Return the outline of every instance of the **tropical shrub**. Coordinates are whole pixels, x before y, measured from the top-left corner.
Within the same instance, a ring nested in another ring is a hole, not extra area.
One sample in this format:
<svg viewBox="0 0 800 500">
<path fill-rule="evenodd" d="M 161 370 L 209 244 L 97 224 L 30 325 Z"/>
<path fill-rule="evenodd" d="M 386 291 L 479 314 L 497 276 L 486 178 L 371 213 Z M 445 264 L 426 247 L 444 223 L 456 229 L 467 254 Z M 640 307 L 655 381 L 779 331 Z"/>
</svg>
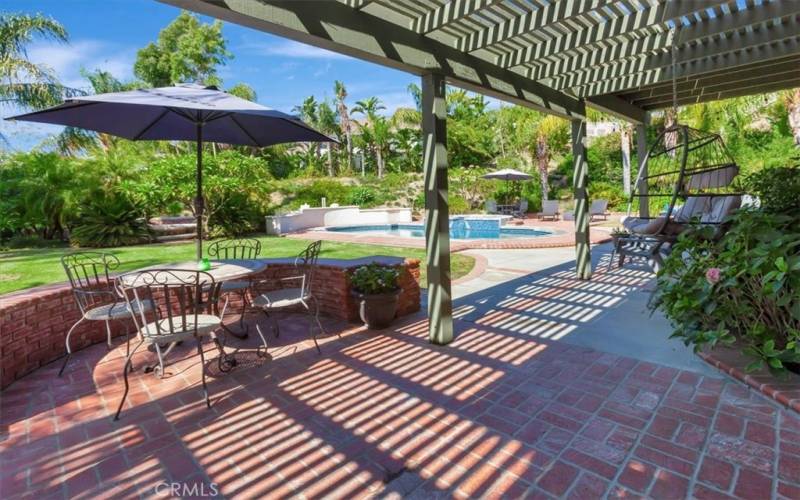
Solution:
<svg viewBox="0 0 800 500">
<path fill-rule="evenodd" d="M 718 241 L 711 237 L 712 228 L 699 228 L 685 232 L 679 239 L 659 275 L 651 306 L 661 308 L 673 324 L 674 336 L 697 348 L 736 344 L 755 360 L 747 368 L 751 370 L 765 365 L 773 370 L 796 369 L 800 360 L 800 218 L 751 209 L 742 209 L 732 217 L 730 229 Z"/>
<path fill-rule="evenodd" d="M 307 204 L 313 207 L 320 206 L 321 199 L 324 197 L 328 205 L 335 203 L 344 204 L 348 202 L 351 188 L 341 183 L 340 181 L 331 179 L 314 179 L 313 181 L 297 185 L 289 195 L 290 199 L 287 207 L 293 209 L 299 208 L 302 204 Z"/>
<path fill-rule="evenodd" d="M 766 168 L 751 174 L 746 178 L 745 183 L 748 191 L 759 197 L 764 210 L 779 214 L 787 214 L 800 213 L 800 167 L 794 166 L 792 167 L 784 167 Z"/>
<path fill-rule="evenodd" d="M 70 242 L 73 246 L 86 247 L 110 247 L 137 244 L 148 241 L 148 232 L 142 209 L 131 201 L 128 197 L 122 194 L 113 192 L 109 193 L 99 192 L 93 195 L 91 200 L 82 210 L 70 233 Z"/>
<path fill-rule="evenodd" d="M 348 196 L 348 203 L 354 205 L 361 207 L 369 207 L 374 203 L 377 197 L 377 193 L 371 188 L 362 186 L 352 189 Z"/>
</svg>

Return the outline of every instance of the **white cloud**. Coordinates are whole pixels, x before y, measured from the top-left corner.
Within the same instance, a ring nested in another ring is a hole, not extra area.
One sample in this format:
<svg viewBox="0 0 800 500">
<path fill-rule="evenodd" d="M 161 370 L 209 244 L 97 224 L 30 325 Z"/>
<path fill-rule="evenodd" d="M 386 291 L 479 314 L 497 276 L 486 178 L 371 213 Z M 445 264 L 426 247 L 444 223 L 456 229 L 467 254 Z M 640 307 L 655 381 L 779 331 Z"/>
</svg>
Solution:
<svg viewBox="0 0 800 500">
<path fill-rule="evenodd" d="M 92 71 L 99 69 L 107 71 L 120 80 L 128 80 L 133 78 L 132 70 L 135 57 L 135 49 L 95 40 L 88 39 L 75 41 L 69 44 L 43 43 L 33 45 L 28 51 L 28 55 L 31 62 L 48 66 L 54 71 L 61 82 L 70 87 L 85 89 L 89 84 L 80 74 L 81 69 Z"/>
<path fill-rule="evenodd" d="M 246 51 L 263 55 L 284 57 L 291 58 L 316 59 L 352 59 L 345 55 L 290 40 L 286 40 L 272 43 L 256 42 L 247 42 L 238 47 Z"/>
<path fill-rule="evenodd" d="M 69 44 L 39 43 L 32 45 L 28 50 L 28 58 L 31 62 L 49 67 L 63 84 L 69 87 L 88 91 L 91 90 L 88 81 L 80 75 L 81 68 L 91 71 L 99 69 L 107 71 L 117 78 L 123 80 L 133 79 L 132 69 L 135 58 L 135 49 L 97 40 L 85 39 L 75 41 Z M 26 150 L 32 148 L 50 136 L 59 133 L 64 127 L 28 122 L 10 122 L 3 120 L 0 123 L 0 133 L 7 138 L 13 149 Z M 2 117 L 12 116 L 27 111 L 16 107 L 8 106 L 0 109 Z"/>
</svg>

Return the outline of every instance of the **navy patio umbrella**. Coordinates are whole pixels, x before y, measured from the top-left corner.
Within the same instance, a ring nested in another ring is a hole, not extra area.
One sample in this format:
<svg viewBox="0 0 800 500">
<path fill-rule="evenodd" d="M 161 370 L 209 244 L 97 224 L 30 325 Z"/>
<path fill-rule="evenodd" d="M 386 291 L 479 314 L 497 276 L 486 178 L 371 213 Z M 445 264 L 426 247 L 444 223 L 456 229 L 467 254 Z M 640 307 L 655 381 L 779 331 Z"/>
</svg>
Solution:
<svg viewBox="0 0 800 500">
<path fill-rule="evenodd" d="M 202 218 L 204 207 L 202 191 L 202 141 L 259 147 L 289 142 L 336 141 L 312 128 L 295 117 L 234 96 L 219 90 L 215 87 L 190 84 L 176 86 L 91 95 L 67 100 L 62 105 L 12 117 L 7 119 L 63 125 L 91 130 L 134 140 L 172 140 L 195 141 L 197 146 L 197 158 L 195 212 L 197 224 L 197 259 L 202 259 Z"/>
</svg>

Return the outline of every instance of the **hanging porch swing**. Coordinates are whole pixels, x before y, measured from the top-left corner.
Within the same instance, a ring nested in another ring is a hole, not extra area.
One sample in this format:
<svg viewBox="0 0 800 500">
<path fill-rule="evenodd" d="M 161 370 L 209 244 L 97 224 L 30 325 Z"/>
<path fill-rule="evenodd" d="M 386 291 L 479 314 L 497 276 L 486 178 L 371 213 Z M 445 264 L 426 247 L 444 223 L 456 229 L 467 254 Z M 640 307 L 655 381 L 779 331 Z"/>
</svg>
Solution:
<svg viewBox="0 0 800 500">
<path fill-rule="evenodd" d="M 720 231 L 727 216 L 740 206 L 742 193 L 738 192 L 733 181 L 739 173 L 739 168 L 719 135 L 705 132 L 683 125 L 674 125 L 661 132 L 650 148 L 644 161 L 645 168 L 640 169 L 628 206 L 627 215 L 622 224 L 629 234 L 617 238 L 609 265 L 610 269 L 615 257 L 619 257 L 619 266 L 623 265 L 626 257 L 637 257 L 646 259 L 657 272 L 663 262 L 663 255 L 680 234 L 692 223 L 713 226 Z M 632 211 L 641 207 L 642 214 L 657 214 L 653 216 L 632 217 Z"/>
<path fill-rule="evenodd" d="M 663 264 L 663 254 L 668 253 L 677 236 L 692 224 L 697 224 L 716 227 L 715 234 L 720 235 L 726 218 L 741 205 L 742 193 L 738 192 L 733 181 L 740 171 L 720 135 L 706 132 L 677 123 L 677 74 L 676 55 L 679 25 L 671 28 L 672 95 L 675 124 L 665 128 L 650 147 L 640 169 L 628 205 L 627 215 L 622 222 L 627 234 L 615 238 L 614 248 L 608 266 L 610 270 L 616 256 L 622 268 L 626 257 L 646 259 L 656 273 Z M 633 209 L 639 209 L 640 217 L 631 217 Z"/>
</svg>

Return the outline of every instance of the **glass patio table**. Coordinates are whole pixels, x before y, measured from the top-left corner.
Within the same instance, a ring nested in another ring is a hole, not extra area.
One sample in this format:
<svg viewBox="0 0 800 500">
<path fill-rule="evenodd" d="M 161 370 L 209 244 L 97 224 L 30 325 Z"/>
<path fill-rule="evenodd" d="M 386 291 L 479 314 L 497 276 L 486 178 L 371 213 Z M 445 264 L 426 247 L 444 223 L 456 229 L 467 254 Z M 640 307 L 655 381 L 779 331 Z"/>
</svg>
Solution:
<svg viewBox="0 0 800 500">
<path fill-rule="evenodd" d="M 220 316 L 218 302 L 220 284 L 226 281 L 240 280 L 256 273 L 262 272 L 268 267 L 268 263 L 259 259 L 229 259 L 225 260 L 210 260 L 210 269 L 201 272 L 208 273 L 215 281 L 215 290 L 209 290 L 209 294 L 215 299 L 210 302 L 215 314 Z M 146 267 L 132 271 L 121 277 L 121 282 L 125 285 L 130 284 L 136 272 L 160 269 L 168 269 L 175 272 L 172 281 L 168 276 L 164 284 L 181 284 L 181 270 L 186 270 L 186 277 L 198 271 L 198 264 L 195 260 L 181 262 L 160 264 Z M 220 327 L 228 333 L 240 338 L 245 338 L 246 334 L 242 335 L 231 330 L 223 323 Z M 166 354 L 173 348 L 174 344 L 168 348 Z M 152 345 L 147 349 L 155 349 Z"/>
</svg>

